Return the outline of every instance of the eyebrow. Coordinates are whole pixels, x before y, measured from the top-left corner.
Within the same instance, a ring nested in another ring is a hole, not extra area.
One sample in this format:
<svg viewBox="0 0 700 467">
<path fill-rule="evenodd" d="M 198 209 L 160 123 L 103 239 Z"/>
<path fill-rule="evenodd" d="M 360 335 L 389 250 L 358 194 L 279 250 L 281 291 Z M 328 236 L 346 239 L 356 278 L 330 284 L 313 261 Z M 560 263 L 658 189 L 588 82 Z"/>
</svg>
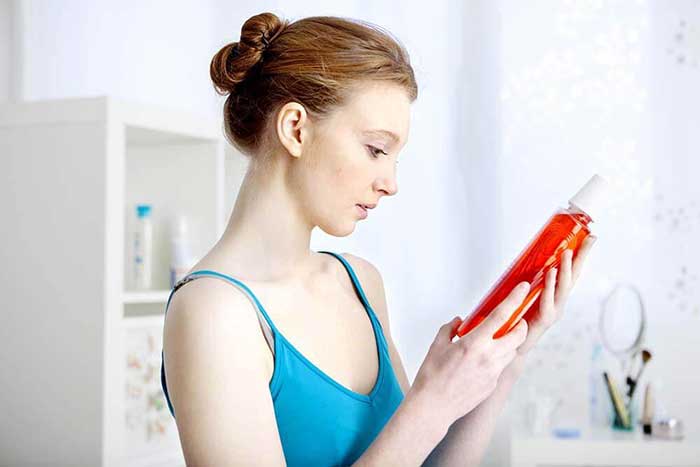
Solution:
<svg viewBox="0 0 700 467">
<path fill-rule="evenodd" d="M 385 136 L 397 143 L 400 141 L 400 138 L 394 133 L 390 131 L 381 129 L 377 129 L 373 130 L 369 130 L 362 132 L 365 134 L 377 134 Z"/>
</svg>

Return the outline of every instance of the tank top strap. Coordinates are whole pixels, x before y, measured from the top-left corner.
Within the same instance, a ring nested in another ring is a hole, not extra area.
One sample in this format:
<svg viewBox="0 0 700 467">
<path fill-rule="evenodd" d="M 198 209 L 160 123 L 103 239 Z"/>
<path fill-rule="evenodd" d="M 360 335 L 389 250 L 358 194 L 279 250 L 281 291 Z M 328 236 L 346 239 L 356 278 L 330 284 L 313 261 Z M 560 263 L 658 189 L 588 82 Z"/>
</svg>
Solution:
<svg viewBox="0 0 700 467">
<path fill-rule="evenodd" d="M 349 262 L 339 254 L 328 251 L 318 251 L 319 253 L 323 253 L 331 255 L 338 259 L 342 263 L 351 279 L 355 290 L 372 322 L 377 328 L 379 330 L 378 334 L 381 340 L 381 343 L 384 349 L 388 351 L 388 345 L 385 338 L 381 324 L 378 319 L 366 296 L 358 278 Z"/>
</svg>

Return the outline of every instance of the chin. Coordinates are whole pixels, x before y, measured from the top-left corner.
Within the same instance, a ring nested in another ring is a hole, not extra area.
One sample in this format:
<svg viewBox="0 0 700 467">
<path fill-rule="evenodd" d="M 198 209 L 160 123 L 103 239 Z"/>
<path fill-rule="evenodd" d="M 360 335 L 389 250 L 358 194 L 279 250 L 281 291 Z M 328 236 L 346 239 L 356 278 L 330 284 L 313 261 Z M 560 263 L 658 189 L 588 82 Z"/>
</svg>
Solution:
<svg viewBox="0 0 700 467">
<path fill-rule="evenodd" d="M 337 237 L 345 237 L 349 235 L 354 231 L 356 226 L 356 222 L 352 222 L 342 223 L 329 223 L 319 224 L 318 226 L 321 230 L 330 235 Z"/>
</svg>

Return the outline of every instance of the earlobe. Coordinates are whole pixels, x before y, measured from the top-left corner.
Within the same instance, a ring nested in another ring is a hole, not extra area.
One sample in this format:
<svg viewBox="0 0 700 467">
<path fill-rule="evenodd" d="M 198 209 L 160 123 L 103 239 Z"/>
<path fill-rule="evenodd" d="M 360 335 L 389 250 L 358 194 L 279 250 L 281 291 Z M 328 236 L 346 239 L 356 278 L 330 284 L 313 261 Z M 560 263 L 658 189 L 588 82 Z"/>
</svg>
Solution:
<svg viewBox="0 0 700 467">
<path fill-rule="evenodd" d="M 278 113 L 276 124 L 276 130 L 277 136 L 280 142 L 290 155 L 294 157 L 301 157 L 303 145 L 307 131 L 306 124 L 307 126 L 308 116 L 304 106 L 296 102 L 289 102 L 282 107 Z"/>
</svg>

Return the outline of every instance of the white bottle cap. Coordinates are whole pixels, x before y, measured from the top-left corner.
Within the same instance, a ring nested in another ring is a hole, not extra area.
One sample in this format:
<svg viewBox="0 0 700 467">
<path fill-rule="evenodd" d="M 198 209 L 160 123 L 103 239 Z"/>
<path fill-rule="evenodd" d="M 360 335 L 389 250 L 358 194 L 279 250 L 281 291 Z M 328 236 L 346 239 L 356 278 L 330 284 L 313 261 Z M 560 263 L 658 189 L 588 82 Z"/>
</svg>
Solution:
<svg viewBox="0 0 700 467">
<path fill-rule="evenodd" d="M 599 175 L 595 174 L 568 202 L 583 211 L 594 220 L 599 218 L 607 204 L 609 192 L 609 183 Z"/>
</svg>

